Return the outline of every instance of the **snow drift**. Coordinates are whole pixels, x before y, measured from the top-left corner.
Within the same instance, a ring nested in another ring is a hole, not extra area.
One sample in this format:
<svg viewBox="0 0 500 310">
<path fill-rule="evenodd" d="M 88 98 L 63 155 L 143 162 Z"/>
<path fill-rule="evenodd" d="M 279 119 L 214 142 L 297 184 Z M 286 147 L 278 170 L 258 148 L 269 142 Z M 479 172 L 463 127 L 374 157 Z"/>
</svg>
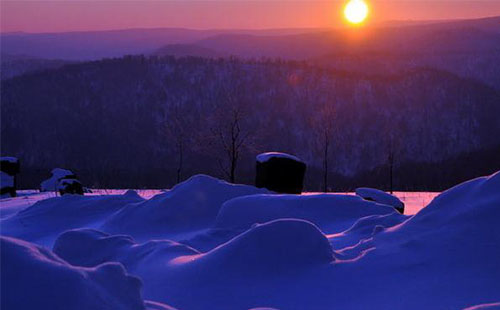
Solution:
<svg viewBox="0 0 500 310">
<path fill-rule="evenodd" d="M 366 200 L 369 200 L 388 205 L 392 206 L 397 209 L 400 213 L 404 213 L 404 203 L 395 196 L 380 190 L 371 188 L 357 188 L 355 192 L 356 194 Z"/>
<path fill-rule="evenodd" d="M 137 235 L 160 236 L 164 233 L 171 232 L 195 230 L 212 226 L 222 204 L 226 201 L 236 197 L 269 192 L 264 189 L 258 189 L 252 186 L 233 184 L 204 175 L 196 175 L 184 182 L 177 185 L 170 191 L 156 196 L 144 202 L 128 205 L 108 219 L 102 228 L 104 231 Z"/>
<path fill-rule="evenodd" d="M 171 263 L 178 264 L 192 264 L 201 269 L 206 268 L 223 268 L 227 270 L 231 270 L 235 273 L 256 275 L 274 273 L 300 269 L 310 265 L 331 263 L 334 259 L 332 249 L 327 239 L 315 225 L 307 221 L 292 219 L 282 219 L 262 224 L 257 224 L 239 236 L 205 254 L 179 257 Z"/>
<path fill-rule="evenodd" d="M 141 281 L 137 278 L 128 275 L 120 264 L 114 263 L 103 264 L 95 268 L 81 268 L 72 266 L 49 251 L 45 249 L 23 241 L 6 237 L 0 237 L 1 250 L 1 309 L 36 309 L 109 310 L 140 310 L 145 309 L 140 293 Z"/>
<path fill-rule="evenodd" d="M 154 240 L 141 244 L 136 243 L 132 237 L 123 235 L 110 235 L 106 233 L 91 229 L 77 229 L 65 232 L 59 236 L 54 245 L 53 250 L 57 255 L 74 265 L 79 266 L 93 267 L 106 262 L 114 261 L 122 263 L 130 272 L 137 272 L 137 267 L 142 264 L 148 265 L 157 262 L 163 263 L 178 256 L 199 254 L 199 252 L 185 245 L 169 240 Z"/>
<path fill-rule="evenodd" d="M 109 216 L 129 203 L 136 203 L 145 200 L 133 191 L 129 191 L 123 195 L 93 196 L 67 195 L 48 199 L 37 202 L 31 206 L 12 215 L 0 221 L 0 227 L 2 235 L 10 236 L 43 245 L 52 245 L 52 243 L 58 235 L 66 230 L 83 227 L 97 227 Z"/>
<path fill-rule="evenodd" d="M 337 232 L 346 229 L 358 219 L 365 216 L 389 214 L 395 212 L 393 208 L 387 206 L 364 200 L 359 197 L 348 195 L 326 194 L 313 194 L 309 195 L 255 195 L 237 198 L 230 200 L 223 205 L 216 220 L 215 228 L 220 229 L 247 229 L 255 223 L 263 223 L 281 218 L 294 218 L 306 220 L 315 224 L 325 232 Z"/>
<path fill-rule="evenodd" d="M 340 195 L 267 195 L 252 187 L 233 185 L 204 176 L 196 177 L 145 202 L 131 192 L 120 199 L 131 201 L 126 205 L 117 206 L 112 213 L 97 212 L 95 217 L 89 215 L 97 207 L 88 201 L 88 210 L 82 206 L 85 197 L 72 196 L 43 201 L 2 221 L 11 233 L 26 230 L 23 234 L 40 242 L 59 231 L 71 229 L 58 237 L 54 246 L 55 253 L 72 264 L 69 268 L 91 273 L 112 262 L 120 262 L 129 273 L 139 277 L 143 283 L 143 295 L 153 301 L 145 304 L 152 309 L 167 309 L 160 302 L 168 303 L 181 310 L 217 309 L 222 310 L 262 308 L 327 310 L 334 309 L 458 309 L 495 307 L 500 299 L 500 224 L 500 173 L 469 181 L 442 193 L 413 217 L 402 215 L 389 206 L 363 200 L 359 197 Z M 197 235 L 187 241 L 191 246 L 171 240 L 154 240 L 172 228 Z M 116 303 L 122 307 L 121 292 L 109 295 L 109 304 Z M 90 213 L 84 222 L 67 214 L 74 209 L 77 215 Z M 201 227 L 208 227 L 215 222 L 214 228 L 202 233 L 195 232 Z M 22 288 L 14 286 L 12 295 L 21 294 Z M 88 276 L 87 281 L 102 279 Z M 126 298 L 138 299 L 132 293 Z M 12 231 L 14 218 L 17 231 Z M 135 238 L 139 231 L 143 240 Z M 47 296 L 55 293 L 47 288 Z M 191 214 L 196 221 L 189 222 Z"/>
</svg>

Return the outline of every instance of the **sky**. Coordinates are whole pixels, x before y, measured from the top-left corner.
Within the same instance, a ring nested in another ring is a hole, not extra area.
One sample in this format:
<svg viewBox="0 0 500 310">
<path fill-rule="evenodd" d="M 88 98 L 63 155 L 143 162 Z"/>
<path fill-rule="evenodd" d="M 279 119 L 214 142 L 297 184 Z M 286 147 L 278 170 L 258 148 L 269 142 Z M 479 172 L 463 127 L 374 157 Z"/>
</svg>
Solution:
<svg viewBox="0 0 500 310">
<path fill-rule="evenodd" d="M 2 32 L 54 32 L 143 28 L 179 27 L 183 28 L 204 29 L 226 28 L 237 29 L 294 28 L 325 28 L 342 26 L 343 21 L 341 13 L 346 1 L 331 1 L 301 0 L 297 1 L 269 0 L 248 1 L 244 0 L 213 1 L 207 0 L 200 1 L 184 0 L 177 1 L 159 0 L 127 0 L 123 1 L 113 0 L 73 0 L 55 1 L 39 0 L 35 1 L 15 0 L 6 1 L 0 0 L 0 24 Z M 452 0 L 366 0 L 371 7 L 369 23 L 376 23 L 397 20 L 430 20 L 476 18 L 500 15 L 500 0 L 474 0 L 470 1 Z"/>
</svg>

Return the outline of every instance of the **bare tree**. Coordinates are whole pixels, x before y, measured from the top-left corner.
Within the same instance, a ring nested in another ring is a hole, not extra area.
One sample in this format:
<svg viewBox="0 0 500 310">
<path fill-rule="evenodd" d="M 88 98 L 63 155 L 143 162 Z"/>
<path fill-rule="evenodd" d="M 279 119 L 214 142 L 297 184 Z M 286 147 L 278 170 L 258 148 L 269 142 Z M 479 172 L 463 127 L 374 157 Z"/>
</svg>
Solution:
<svg viewBox="0 0 500 310">
<path fill-rule="evenodd" d="M 251 102 L 245 100 L 245 89 L 238 81 L 238 79 L 230 78 L 220 83 L 215 103 L 213 116 L 209 120 L 209 125 L 210 135 L 207 140 L 210 152 L 214 154 L 217 160 L 220 169 L 230 182 L 234 183 L 236 179 L 236 173 L 238 165 L 245 152 L 249 151 L 255 143 L 254 138 L 256 134 L 256 128 L 250 120 Z"/>
<path fill-rule="evenodd" d="M 389 173 L 389 190 L 392 195 L 393 193 L 393 177 L 394 167 L 395 153 L 395 149 L 394 140 L 391 134 L 389 138 L 388 152 L 388 156 L 387 161 L 388 159 Z"/>
<path fill-rule="evenodd" d="M 319 107 L 315 112 L 310 120 L 312 128 L 314 129 L 315 135 L 315 140 L 316 148 L 322 158 L 323 190 L 326 193 L 329 189 L 329 184 L 328 175 L 330 167 L 329 163 L 331 159 L 332 147 L 335 143 L 338 129 L 337 124 L 337 112 L 333 103 L 326 103 Z"/>
<path fill-rule="evenodd" d="M 176 182 L 179 183 L 182 179 L 182 173 L 184 157 L 184 153 L 187 137 L 186 133 L 188 129 L 187 115 L 180 110 L 179 106 L 173 106 L 167 110 L 167 118 L 164 123 L 164 134 L 168 140 L 172 141 L 174 151 L 177 157 L 176 178 Z"/>
<path fill-rule="evenodd" d="M 387 162 L 389 173 L 389 192 L 393 195 L 394 187 L 394 173 L 396 166 L 397 161 L 401 154 L 402 143 L 401 138 L 401 133 L 397 125 L 396 120 L 387 120 L 386 132 L 386 136 L 387 142 L 386 141 Z"/>
<path fill-rule="evenodd" d="M 245 118 L 247 115 L 240 105 L 233 105 L 235 106 L 225 108 L 217 113 L 217 119 L 211 128 L 211 133 L 217 147 L 222 148 L 223 156 L 218 158 L 219 166 L 223 172 L 229 179 L 230 182 L 234 183 L 236 176 L 236 169 L 242 153 L 243 149 L 247 147 L 250 142 L 251 138 L 253 132 L 245 125 Z"/>
<path fill-rule="evenodd" d="M 320 123 L 322 127 L 323 145 L 323 191 L 326 192 L 328 191 L 328 174 L 329 170 L 330 150 L 331 145 L 337 130 L 336 125 L 336 118 L 337 116 L 335 108 L 331 105 L 325 105 L 321 112 Z"/>
</svg>

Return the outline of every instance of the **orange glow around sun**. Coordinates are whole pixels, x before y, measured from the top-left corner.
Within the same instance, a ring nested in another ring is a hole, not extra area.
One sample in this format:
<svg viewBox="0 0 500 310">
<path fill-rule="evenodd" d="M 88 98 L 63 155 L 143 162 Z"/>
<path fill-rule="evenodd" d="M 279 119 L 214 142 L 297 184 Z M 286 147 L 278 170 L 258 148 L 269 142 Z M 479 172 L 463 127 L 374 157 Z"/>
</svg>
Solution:
<svg viewBox="0 0 500 310">
<path fill-rule="evenodd" d="M 345 5 L 344 10 L 344 16 L 347 21 L 352 24 L 361 24 L 367 18 L 369 11 L 369 9 L 367 3 L 363 0 L 351 0 Z"/>
</svg>

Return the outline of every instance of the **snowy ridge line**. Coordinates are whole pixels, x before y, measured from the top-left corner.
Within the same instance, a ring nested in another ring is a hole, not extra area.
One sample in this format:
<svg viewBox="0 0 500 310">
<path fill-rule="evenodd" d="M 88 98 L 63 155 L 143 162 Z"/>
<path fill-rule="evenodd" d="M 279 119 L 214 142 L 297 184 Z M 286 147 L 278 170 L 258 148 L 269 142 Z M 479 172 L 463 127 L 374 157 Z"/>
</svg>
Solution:
<svg viewBox="0 0 500 310">
<path fill-rule="evenodd" d="M 295 156 L 290 154 L 278 152 L 265 152 L 267 153 L 262 153 L 256 156 L 257 163 L 258 162 L 263 163 L 268 161 L 273 158 L 284 158 L 289 159 L 300 162 L 304 163 L 302 160 Z"/>
<path fill-rule="evenodd" d="M 500 171 L 490 176 L 469 180 L 444 192 L 414 216 L 401 215 L 391 207 L 349 195 L 281 195 L 265 193 L 255 187 L 230 184 L 207 176 L 196 176 L 178 185 L 170 191 L 145 200 L 132 191 L 123 195 L 103 196 L 64 196 L 43 200 L 22 211 L 1 220 L 2 234 L 15 237 L 2 237 L 1 281 L 13 285 L 2 285 L 2 307 L 32 307 L 31 301 L 37 302 L 37 307 L 99 310 L 165 309 L 250 309 L 261 306 L 283 309 L 410 309 L 495 309 L 499 295 L 500 227 L 497 222 L 500 217 Z M 45 298 L 55 293 L 51 289 L 64 291 L 69 298 Z M 52 251 L 20 239 L 52 246 Z M 40 286 L 41 290 L 26 289 L 31 283 Z"/>
</svg>

